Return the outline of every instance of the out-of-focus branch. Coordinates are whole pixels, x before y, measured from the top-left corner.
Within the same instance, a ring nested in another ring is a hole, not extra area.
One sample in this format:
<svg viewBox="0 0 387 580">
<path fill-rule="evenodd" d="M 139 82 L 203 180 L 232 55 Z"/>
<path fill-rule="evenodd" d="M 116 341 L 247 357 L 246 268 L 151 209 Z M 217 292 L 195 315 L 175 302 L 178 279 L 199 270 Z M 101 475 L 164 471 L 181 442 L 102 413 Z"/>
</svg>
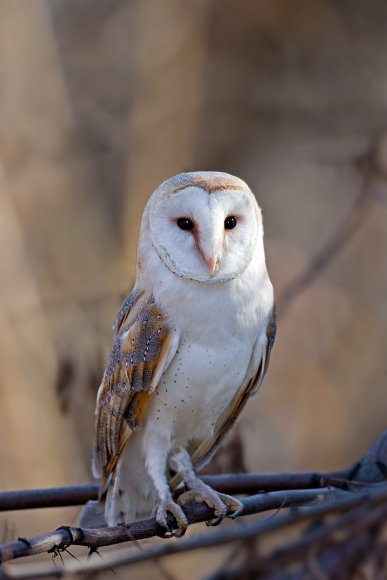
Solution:
<svg viewBox="0 0 387 580">
<path fill-rule="evenodd" d="M 350 484 L 349 478 L 352 468 L 336 472 L 313 472 L 277 473 L 224 474 L 220 475 L 202 476 L 202 480 L 219 492 L 237 495 L 283 490 L 319 488 L 328 486 L 347 489 Z M 84 485 L 60 487 L 43 489 L 0 492 L 0 511 L 12 511 L 16 510 L 83 505 L 89 500 L 97 500 L 99 484 L 84 484 Z"/>
<path fill-rule="evenodd" d="M 33 489 L 12 491 L 0 492 L 0 511 L 8 511 L 55 507 L 62 507 L 82 505 L 89 500 L 96 500 L 98 497 L 99 484 L 85 484 L 83 485 L 50 488 L 42 489 Z"/>
<path fill-rule="evenodd" d="M 374 152 L 371 152 L 367 158 L 363 170 L 363 181 L 358 194 L 348 214 L 344 216 L 325 244 L 317 253 L 304 270 L 293 280 L 286 285 L 277 299 L 278 316 L 284 315 L 295 298 L 305 290 L 336 256 L 339 252 L 350 240 L 362 224 L 372 204 L 372 199 L 370 193 L 370 185 L 372 177 L 375 171 Z"/>
<path fill-rule="evenodd" d="M 330 574 L 329 579 L 337 571 L 342 573 L 341 577 L 350 577 L 343 574 L 344 559 L 347 559 L 349 554 L 352 567 L 363 561 L 376 535 L 375 530 L 379 531 L 387 523 L 387 504 L 372 506 L 366 501 L 361 502 L 350 511 L 335 518 L 329 523 L 320 523 L 296 540 L 273 550 L 268 555 L 254 559 L 246 571 L 246 566 L 238 566 L 225 570 L 221 570 L 210 576 L 206 580 L 238 580 L 245 572 L 253 573 L 260 578 L 270 579 L 272 574 L 275 579 L 275 572 L 279 570 L 284 571 L 287 565 L 301 564 L 301 566 L 290 574 L 286 576 L 286 580 L 293 580 L 307 577 L 308 556 L 313 555 L 316 569 L 325 574 Z"/>
</svg>

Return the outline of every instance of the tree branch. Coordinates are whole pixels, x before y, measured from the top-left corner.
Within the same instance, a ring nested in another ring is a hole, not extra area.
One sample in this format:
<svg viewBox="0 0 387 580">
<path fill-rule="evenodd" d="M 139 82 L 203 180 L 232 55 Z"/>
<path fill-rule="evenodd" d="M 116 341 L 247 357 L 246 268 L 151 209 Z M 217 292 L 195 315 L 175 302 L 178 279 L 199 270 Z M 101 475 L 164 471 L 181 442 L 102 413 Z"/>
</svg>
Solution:
<svg viewBox="0 0 387 580">
<path fill-rule="evenodd" d="M 342 471 L 332 472 L 304 472 L 282 473 L 251 473 L 210 475 L 200 477 L 203 481 L 221 493 L 235 494 L 247 494 L 263 492 L 298 489 L 312 489 L 330 486 L 347 489 L 350 484 L 349 479 L 354 467 Z M 0 511 L 8 511 L 54 507 L 63 507 L 83 505 L 89 500 L 98 500 L 99 484 L 82 484 L 84 485 L 38 489 L 0 492 Z"/>
<path fill-rule="evenodd" d="M 59 551 L 72 545 L 86 546 L 90 549 L 97 549 L 104 546 L 163 535 L 163 531 L 158 527 L 154 517 L 149 519 L 132 523 L 128 525 L 121 525 L 97 529 L 89 529 L 63 526 L 52 532 L 28 538 L 21 538 L 11 543 L 0 545 L 0 562 L 40 553 L 54 551 L 55 546 Z M 251 496 L 241 500 L 244 506 L 240 516 L 249 515 L 275 509 L 298 506 L 315 501 L 334 494 L 333 490 L 326 488 L 316 490 L 302 490 L 278 491 Z M 192 504 L 184 508 L 189 524 L 192 524 L 214 519 L 214 512 L 205 504 Z M 173 517 L 169 516 L 168 522 L 170 529 L 174 527 L 175 523 Z"/>
<path fill-rule="evenodd" d="M 369 485 L 366 491 L 350 492 L 326 490 L 325 496 L 329 493 L 339 494 L 339 499 L 329 500 L 318 506 L 300 509 L 298 513 L 292 511 L 285 515 L 245 525 L 221 530 L 216 532 L 201 534 L 187 539 L 150 546 L 145 550 L 129 553 L 120 549 L 118 553 L 105 555 L 104 560 L 94 561 L 66 561 L 61 568 L 52 565 L 42 566 L 20 565 L 16 568 L 5 567 L 0 574 L 0 580 L 14 578 L 21 579 L 32 578 L 60 578 L 70 573 L 74 576 L 105 570 L 161 558 L 172 554 L 213 547 L 248 538 L 255 538 L 309 520 L 313 520 L 337 512 L 345 512 L 357 506 L 369 509 L 378 506 L 383 506 L 382 516 L 387 515 L 386 503 L 387 499 L 387 485 L 376 485 L 374 490 Z M 37 553 L 33 544 L 40 537 L 39 552 L 44 544 L 44 550 L 53 553 L 63 551 L 73 544 L 86 545 L 92 548 L 107 534 L 127 535 L 125 542 L 134 539 L 141 527 L 143 531 L 157 528 L 153 519 L 129 525 L 99 530 L 81 530 L 77 528 L 62 528 L 51 534 L 48 541 L 48 535 L 17 541 L 24 544 L 29 553 Z M 206 520 L 212 513 L 206 506 L 198 505 L 186 512 L 190 522 Z M 256 512 L 257 506 L 262 507 L 261 501 L 264 496 L 260 495 L 244 499 L 243 515 Z M 2 553 L 6 554 L 6 549 L 15 550 L 17 542 L 1 547 Z M 298 492 L 283 492 L 287 496 Z M 276 507 L 290 507 L 282 503 Z M 281 492 L 273 492 L 265 495 L 270 496 Z M 314 490 L 315 496 L 322 494 Z M 8 559 L 12 558 L 12 554 L 8 553 Z M 305 494 L 306 490 L 298 493 Z M 26 545 L 30 542 L 30 548 Z"/>
</svg>

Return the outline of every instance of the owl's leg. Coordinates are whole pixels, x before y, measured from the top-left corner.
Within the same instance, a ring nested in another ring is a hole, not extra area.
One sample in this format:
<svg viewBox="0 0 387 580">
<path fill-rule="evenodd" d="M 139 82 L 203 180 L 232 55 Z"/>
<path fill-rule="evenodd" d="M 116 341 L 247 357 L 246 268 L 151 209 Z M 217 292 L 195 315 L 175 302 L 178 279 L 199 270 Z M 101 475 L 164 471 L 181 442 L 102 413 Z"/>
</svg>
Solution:
<svg viewBox="0 0 387 580">
<path fill-rule="evenodd" d="M 240 513 L 243 508 L 243 504 L 238 500 L 228 495 L 217 492 L 197 477 L 194 471 L 189 454 L 185 449 L 179 448 L 170 455 L 169 460 L 170 467 L 181 476 L 186 486 L 190 490 L 180 496 L 178 502 L 183 506 L 190 501 L 205 502 L 208 506 L 214 510 L 216 519 L 206 524 L 210 525 L 216 525 L 220 523 L 224 517 L 234 518 Z"/>
<path fill-rule="evenodd" d="M 167 445 L 162 445 L 160 439 L 158 444 L 150 445 L 147 452 L 146 461 L 146 465 L 148 473 L 152 480 L 159 498 L 159 502 L 154 510 L 154 514 L 156 521 L 162 529 L 174 536 L 181 537 L 186 531 L 188 524 L 187 519 L 180 505 L 174 501 L 170 489 L 166 475 L 167 457 Z M 177 532 L 171 530 L 167 522 L 168 512 L 174 517 L 177 523 Z"/>
</svg>

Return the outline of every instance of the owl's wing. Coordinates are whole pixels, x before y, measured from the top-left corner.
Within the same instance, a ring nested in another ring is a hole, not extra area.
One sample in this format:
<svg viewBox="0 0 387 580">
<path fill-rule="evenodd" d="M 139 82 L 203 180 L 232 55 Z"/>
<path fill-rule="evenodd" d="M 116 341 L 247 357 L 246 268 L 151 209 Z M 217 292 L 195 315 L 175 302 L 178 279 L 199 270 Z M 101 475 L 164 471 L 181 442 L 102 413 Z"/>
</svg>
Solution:
<svg viewBox="0 0 387 580">
<path fill-rule="evenodd" d="M 238 392 L 230 404 L 223 412 L 216 423 L 212 437 L 201 442 L 192 454 L 192 462 L 195 467 L 199 468 L 205 464 L 211 457 L 216 450 L 219 444 L 225 435 L 235 422 L 247 401 L 249 397 L 256 393 L 261 385 L 266 373 L 269 364 L 270 354 L 275 340 L 276 330 L 276 319 L 275 308 L 274 306 L 268 321 L 265 334 L 257 339 L 253 351 L 249 366 L 244 380 Z"/>
<path fill-rule="evenodd" d="M 134 289 L 124 302 L 117 316 L 114 326 L 116 333 L 112 349 L 97 397 L 93 461 L 93 471 L 96 478 L 102 476 L 102 491 L 106 481 L 113 472 L 121 452 L 131 433 L 141 428 L 141 423 L 153 393 L 163 372 L 169 364 L 176 352 L 178 344 L 178 337 L 176 331 L 172 330 L 165 315 L 156 304 L 153 297 Z"/>
</svg>

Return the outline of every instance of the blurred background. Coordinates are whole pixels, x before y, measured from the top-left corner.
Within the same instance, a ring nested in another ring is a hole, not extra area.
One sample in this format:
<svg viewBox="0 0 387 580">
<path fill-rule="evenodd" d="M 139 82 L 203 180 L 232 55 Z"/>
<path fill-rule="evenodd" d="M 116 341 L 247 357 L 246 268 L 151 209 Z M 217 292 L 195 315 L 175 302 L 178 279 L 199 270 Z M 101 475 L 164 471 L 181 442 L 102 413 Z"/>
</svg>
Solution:
<svg viewBox="0 0 387 580">
<path fill-rule="evenodd" d="M 382 0 L 366 3 L 359 0 L 184 0 L 49 0 L 0 0 L 0 490 L 82 483 L 90 480 L 90 460 L 95 396 L 112 339 L 111 324 L 118 306 L 134 280 L 136 243 L 142 210 L 150 193 L 161 181 L 181 171 L 207 169 L 234 173 L 248 182 L 263 209 L 267 259 L 278 302 L 278 333 L 269 372 L 259 395 L 249 402 L 237 427 L 214 462 L 213 470 L 305 470 L 342 468 L 356 460 L 386 425 L 387 261 L 387 4 Z M 41 532 L 76 520 L 77 509 L 3 514 L 0 519 L 2 540 Z M 195 556 L 186 556 L 174 565 L 189 579 Z M 204 572 L 217 564 L 218 552 L 201 561 Z M 149 577 L 159 577 L 160 571 L 149 563 Z"/>
</svg>

